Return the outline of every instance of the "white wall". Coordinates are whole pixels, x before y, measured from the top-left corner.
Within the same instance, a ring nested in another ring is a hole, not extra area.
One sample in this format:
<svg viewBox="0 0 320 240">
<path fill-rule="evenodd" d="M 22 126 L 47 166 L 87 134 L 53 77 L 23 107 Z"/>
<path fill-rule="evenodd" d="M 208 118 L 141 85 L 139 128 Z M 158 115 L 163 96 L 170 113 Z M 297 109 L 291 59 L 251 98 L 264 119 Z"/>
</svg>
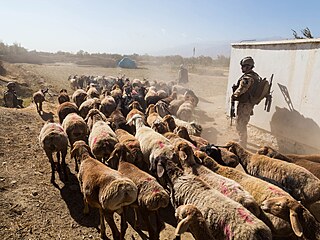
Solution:
<svg viewBox="0 0 320 240">
<path fill-rule="evenodd" d="M 291 140 L 296 143 L 309 146 L 320 150 L 320 64 L 320 39 L 303 39 L 299 40 L 292 40 L 273 42 L 249 42 L 232 44 L 228 84 L 227 95 L 227 109 L 230 105 L 231 87 L 239 78 L 242 74 L 239 62 L 244 56 L 252 56 L 255 62 L 255 66 L 254 70 L 262 77 L 270 78 L 271 74 L 274 74 L 272 90 L 274 90 L 273 95 L 273 100 L 270 112 L 264 111 L 264 99 L 259 105 L 255 107 L 254 114 L 250 120 L 250 124 L 271 132 L 273 135 L 277 135 L 288 138 L 288 142 Z M 283 85 L 282 89 L 288 91 L 291 102 L 285 97 L 278 84 Z"/>
</svg>

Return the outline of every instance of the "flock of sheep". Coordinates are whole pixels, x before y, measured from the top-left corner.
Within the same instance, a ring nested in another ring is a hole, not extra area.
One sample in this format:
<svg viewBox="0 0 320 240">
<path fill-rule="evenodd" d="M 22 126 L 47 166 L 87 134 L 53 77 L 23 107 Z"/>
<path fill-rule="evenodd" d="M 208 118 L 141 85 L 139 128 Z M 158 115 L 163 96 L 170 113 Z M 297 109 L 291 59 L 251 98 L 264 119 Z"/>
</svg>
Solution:
<svg viewBox="0 0 320 240">
<path fill-rule="evenodd" d="M 50 161 L 52 171 L 51 182 L 55 185 L 55 169 L 67 180 L 66 156 L 70 145 L 70 155 L 74 160 L 85 207 L 83 213 L 88 214 L 89 206 L 99 209 L 101 238 L 106 240 L 105 221 L 109 225 L 114 239 L 124 239 L 129 211 L 134 212 L 134 222 L 133 227 L 143 239 L 160 239 L 160 233 L 164 228 L 164 219 L 160 218 L 159 210 L 171 204 L 175 210 L 176 228 L 174 239 L 180 239 L 181 234 L 189 230 L 196 240 L 213 239 L 253 239 L 320 239 L 320 224 L 312 212 L 312 205 L 320 200 L 320 155 L 284 155 L 267 146 L 254 153 L 248 151 L 232 140 L 219 148 L 201 137 L 202 126 L 193 121 L 194 110 L 198 103 L 198 97 L 190 90 L 173 83 L 160 83 L 122 77 L 111 79 L 108 84 L 102 85 L 97 82 L 89 83 L 86 90 L 73 83 L 76 89 L 70 98 L 66 90 L 62 89 L 58 98 L 59 104 L 57 111 L 59 123 L 50 120 L 45 123 L 39 135 L 40 143 Z M 46 91 L 41 90 L 34 95 L 34 101 L 37 105 L 38 112 L 42 115 L 42 104 Z M 121 216 L 120 231 L 116 226 L 113 216 L 115 212 Z M 240 163 L 245 172 L 234 168 Z M 148 237 L 142 230 L 141 225 L 146 226 Z M 53 160 L 55 152 L 57 161 Z"/>
</svg>

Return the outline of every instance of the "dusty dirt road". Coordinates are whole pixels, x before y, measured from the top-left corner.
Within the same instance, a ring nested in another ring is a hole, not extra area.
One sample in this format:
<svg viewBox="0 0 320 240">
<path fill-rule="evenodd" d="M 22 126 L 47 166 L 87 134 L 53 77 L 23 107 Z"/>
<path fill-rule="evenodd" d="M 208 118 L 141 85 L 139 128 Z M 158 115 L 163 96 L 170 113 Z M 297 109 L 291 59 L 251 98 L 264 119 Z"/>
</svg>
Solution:
<svg viewBox="0 0 320 240">
<path fill-rule="evenodd" d="M 53 114 L 56 119 L 57 97 L 53 96 L 44 103 L 44 116 L 39 116 L 33 103 L 23 109 L 8 109 L 0 106 L 0 239 L 99 239 L 99 221 L 98 212 L 92 208 L 89 217 L 82 214 L 83 209 L 82 196 L 80 192 L 76 175 L 74 171 L 74 164 L 68 155 L 67 160 L 70 181 L 67 185 L 57 179 L 59 188 L 55 188 L 50 182 L 50 165 L 38 142 L 38 135 L 45 120 Z M 110 69 L 58 64 L 51 65 L 5 64 L 8 71 L 6 78 L 1 82 L 3 91 L 5 79 L 13 79 L 22 84 L 21 87 L 24 91 L 25 101 L 28 105 L 32 91 L 36 91 L 41 87 L 46 86 L 50 88 L 51 93 L 57 93 L 63 87 L 70 89 L 67 79 L 70 74 L 81 74 L 112 75 L 125 74 L 130 78 L 147 78 L 151 80 L 166 81 L 174 80 L 177 76 L 177 69 L 152 67 L 135 70 Z M 212 143 L 222 144 L 236 137 L 234 126 L 230 127 L 229 121 L 226 116 L 225 104 L 228 69 L 214 68 L 189 74 L 190 82 L 186 85 L 199 96 L 200 102 L 196 112 L 195 119 L 204 127 L 203 136 Z M 174 229 L 169 223 L 161 234 L 161 239 L 174 239 Z M 261 140 L 255 130 L 250 129 L 250 142 L 253 147 L 267 139 Z M 131 239 L 131 235 L 136 239 L 141 239 L 130 226 L 127 232 L 126 239 Z M 193 239 L 190 234 L 185 234 L 182 239 Z M 163 213 L 168 223 L 172 217 L 167 214 Z M 107 237 L 112 238 L 109 228 Z M 117 225 L 120 218 L 116 217 Z"/>
</svg>

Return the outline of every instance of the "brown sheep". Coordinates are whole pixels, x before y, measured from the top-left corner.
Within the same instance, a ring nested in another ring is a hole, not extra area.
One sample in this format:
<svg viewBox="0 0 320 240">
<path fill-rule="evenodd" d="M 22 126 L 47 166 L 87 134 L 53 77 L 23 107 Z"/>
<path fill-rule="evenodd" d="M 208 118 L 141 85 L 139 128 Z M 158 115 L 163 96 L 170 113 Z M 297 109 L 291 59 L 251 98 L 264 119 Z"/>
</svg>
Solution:
<svg viewBox="0 0 320 240">
<path fill-rule="evenodd" d="M 59 121 L 61 125 L 63 121 L 66 116 L 70 113 L 75 113 L 79 114 L 79 111 L 77 106 L 76 105 L 76 104 L 69 102 L 65 102 L 61 104 L 60 104 L 57 109 L 57 113 L 59 120 Z"/>
<path fill-rule="evenodd" d="M 308 170 L 312 173 L 318 178 L 320 179 L 320 163 L 314 162 L 306 159 L 300 158 L 295 158 L 293 159 L 289 157 L 287 157 L 287 155 L 282 154 L 279 152 L 268 146 L 264 146 L 264 147 L 258 150 L 257 153 L 263 155 L 265 155 L 272 158 L 278 159 L 291 163 L 293 163 L 302 167 L 303 167 Z"/>
<path fill-rule="evenodd" d="M 105 232 L 105 222 L 106 220 L 112 230 L 113 239 L 124 239 L 126 229 L 122 229 L 121 233 L 117 228 L 113 218 L 114 212 L 123 212 L 123 208 L 135 202 L 137 198 L 138 190 L 135 184 L 131 180 L 120 173 L 106 166 L 106 165 L 91 157 L 90 148 L 84 141 L 76 141 L 72 150 L 71 156 L 81 163 L 78 177 L 81 191 L 84 197 L 84 214 L 89 214 L 89 209 L 88 205 L 99 209 L 100 217 L 100 235 L 102 239 L 107 239 Z M 121 213 L 121 225 L 123 226 L 124 215 Z"/>
</svg>

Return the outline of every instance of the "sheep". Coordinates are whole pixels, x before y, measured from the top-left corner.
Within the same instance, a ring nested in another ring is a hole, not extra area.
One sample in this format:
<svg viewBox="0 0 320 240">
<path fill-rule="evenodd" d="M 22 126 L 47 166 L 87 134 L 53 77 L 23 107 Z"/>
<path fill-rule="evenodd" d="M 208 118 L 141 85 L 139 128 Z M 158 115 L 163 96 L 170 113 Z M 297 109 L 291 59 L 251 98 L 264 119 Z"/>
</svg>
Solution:
<svg viewBox="0 0 320 240">
<path fill-rule="evenodd" d="M 230 199 L 211 187 L 195 175 L 184 173 L 174 162 L 164 158 L 156 160 L 157 172 L 158 178 L 164 178 L 171 189 L 171 200 L 176 209 L 179 205 L 192 204 L 202 213 L 209 227 L 210 232 L 214 239 L 232 239 L 236 240 L 251 239 L 272 239 L 271 230 L 261 221 L 240 204 Z"/>
<path fill-rule="evenodd" d="M 121 129 L 117 129 L 116 131 L 115 129 L 115 133 L 119 142 L 126 145 L 130 151 L 133 156 L 135 165 L 141 169 L 147 172 L 148 170 L 148 163 L 144 161 L 144 158 L 141 149 L 139 141 L 131 134 L 125 130 Z"/>
<path fill-rule="evenodd" d="M 105 122 L 108 122 L 108 120 L 102 112 L 101 112 L 97 109 L 91 109 L 88 113 L 85 119 L 84 119 L 87 124 L 89 131 L 91 132 L 94 122 L 99 121 L 97 120 L 101 120 Z"/>
<path fill-rule="evenodd" d="M 63 128 L 67 134 L 71 147 L 72 147 L 75 142 L 79 140 L 83 140 L 83 141 L 87 142 L 88 134 L 89 134 L 89 130 L 87 125 L 83 118 L 76 113 L 69 113 L 64 119 L 62 123 Z M 78 163 L 75 159 L 75 171 L 78 172 Z"/>
<path fill-rule="evenodd" d="M 192 117 L 193 119 L 194 107 L 194 103 L 192 103 L 189 99 L 188 101 L 184 101 L 179 107 L 177 111 L 176 116 L 180 119 L 184 121 L 191 121 Z"/>
<path fill-rule="evenodd" d="M 233 153 L 229 151 L 225 148 L 216 146 L 217 145 L 212 144 L 208 144 L 208 145 L 201 147 L 200 146 L 200 151 L 204 152 L 204 153 L 212 158 L 220 164 L 224 166 L 227 166 L 235 168 L 239 163 L 239 158 Z"/>
<path fill-rule="evenodd" d="M 118 140 L 115 133 L 114 132 L 108 124 L 109 123 L 102 121 L 104 120 L 95 119 L 94 117 L 93 122 L 93 126 L 91 131 L 89 135 L 89 145 L 93 154 L 98 161 L 103 161 L 103 162 L 108 159 L 111 153 L 114 149 L 115 144 L 118 143 Z"/>
<path fill-rule="evenodd" d="M 189 230 L 195 239 L 196 240 L 214 239 L 211 234 L 209 228 L 203 215 L 202 214 L 194 205 L 190 204 L 185 204 L 187 205 L 182 205 L 178 207 L 175 211 L 175 216 L 178 222 L 178 224 L 175 231 L 176 240 L 181 238 L 176 238 L 178 237 L 183 233 Z"/>
<path fill-rule="evenodd" d="M 290 222 L 293 230 L 298 237 L 304 237 L 304 239 L 316 240 L 320 240 L 320 224 L 314 217 L 303 205 L 296 201 L 291 198 L 284 196 L 280 197 L 269 199 L 263 202 L 261 206 L 263 210 L 279 217 L 285 219 Z"/>
<path fill-rule="evenodd" d="M 178 142 L 175 146 L 175 151 L 178 153 L 181 164 L 184 171 L 190 174 L 194 174 L 202 180 L 207 183 L 213 188 L 220 192 L 226 196 L 241 204 L 245 207 L 256 216 L 259 217 L 260 211 L 258 204 L 254 199 L 243 187 L 233 180 L 222 176 L 215 173 L 206 167 L 196 162 L 192 148 L 188 144 L 184 142 Z"/>
<path fill-rule="evenodd" d="M 59 120 L 59 121 L 61 125 L 63 121 L 66 116 L 71 113 L 75 113 L 79 114 L 79 111 L 77 106 L 76 105 L 76 104 L 69 102 L 65 102 L 61 104 L 60 104 L 57 109 L 57 113 Z"/>
<path fill-rule="evenodd" d="M 150 104 L 147 108 L 146 110 L 147 122 L 150 127 L 151 127 L 156 120 L 161 121 L 162 121 L 162 119 L 158 113 L 156 111 L 155 104 Z"/>
<path fill-rule="evenodd" d="M 87 99 L 99 98 L 100 95 L 97 89 L 94 84 L 91 83 L 89 87 L 87 89 Z"/>
<path fill-rule="evenodd" d="M 161 100 L 159 100 L 155 105 L 156 111 L 160 116 L 160 117 L 164 118 L 163 117 L 169 114 L 171 114 L 169 110 L 168 105 L 167 103 Z"/>
<path fill-rule="evenodd" d="M 78 108 L 79 108 L 82 103 L 87 99 L 87 92 L 85 90 L 81 89 L 77 89 L 72 95 L 72 98 L 71 98 L 74 103 L 75 103 Z"/>
<path fill-rule="evenodd" d="M 111 114 L 116 108 L 117 107 L 115 99 L 111 96 L 108 95 L 106 96 L 101 100 L 100 111 L 107 117 L 109 117 Z"/>
<path fill-rule="evenodd" d="M 256 201 L 260 206 L 265 200 L 270 199 L 276 197 L 285 196 L 289 198 L 293 199 L 287 192 L 273 184 L 255 177 L 233 168 L 220 165 L 212 158 L 207 155 L 201 151 L 195 151 L 195 156 L 201 160 L 202 164 L 214 172 L 237 182 L 247 191 L 253 196 Z M 261 215 L 258 217 L 262 220 L 269 226 L 272 231 L 273 236 L 282 238 L 287 237 L 294 234 L 289 222 L 283 219 L 268 213 L 261 211 Z"/>
<path fill-rule="evenodd" d="M 291 163 L 293 163 L 302 167 L 303 167 L 309 171 L 313 174 L 318 178 L 320 179 L 320 164 L 316 162 L 310 161 L 309 160 L 300 158 L 292 159 L 268 146 L 264 146 L 264 147 L 258 150 L 257 153 L 261 155 L 265 155 L 272 158 L 278 159 Z"/>
<path fill-rule="evenodd" d="M 152 86 L 150 86 L 146 94 L 144 99 L 145 99 L 147 107 L 151 104 L 156 104 L 161 98 L 157 93 L 156 87 Z"/>
<path fill-rule="evenodd" d="M 170 103 L 168 107 L 169 111 L 172 115 L 176 115 L 179 108 L 185 101 L 184 99 L 173 99 Z"/>
<path fill-rule="evenodd" d="M 239 157 L 239 161 L 245 171 L 251 175 L 255 176 L 276 184 L 285 189 L 297 200 L 301 201 L 309 210 L 310 205 L 320 200 L 320 180 L 306 169 L 291 163 L 289 163 L 262 155 L 252 153 L 246 150 L 237 143 L 235 142 L 229 142 L 227 145 L 230 151 L 234 153 Z"/>
<path fill-rule="evenodd" d="M 48 92 L 48 88 L 44 89 L 42 89 L 38 91 L 33 94 L 33 102 L 35 103 L 37 110 L 37 112 L 41 114 L 43 113 L 42 104 L 45 100 L 45 95 L 46 93 L 50 94 Z"/>
<path fill-rule="evenodd" d="M 169 140 L 149 127 L 145 126 L 144 122 L 140 114 L 136 114 L 130 119 L 129 119 L 128 123 L 133 122 L 136 128 L 136 132 L 135 136 L 138 140 L 140 142 L 141 150 L 144 156 L 144 160 L 148 163 L 149 168 L 153 173 L 156 169 L 155 160 L 159 158 L 172 159 L 178 161 L 174 152 L 174 148 Z"/>
<path fill-rule="evenodd" d="M 141 170 L 134 165 L 134 161 L 130 151 L 124 144 L 118 143 L 115 148 L 111 155 L 107 161 L 113 169 L 117 169 L 120 173 L 132 180 L 136 185 L 138 189 L 138 193 L 137 200 L 138 208 L 147 227 L 149 234 L 149 239 L 159 239 L 160 230 L 160 220 L 157 214 L 158 209 L 166 207 L 169 203 L 169 195 L 153 176 Z M 157 222 L 156 231 L 155 231 L 150 223 L 149 218 L 150 213 L 156 215 Z"/>
<path fill-rule="evenodd" d="M 128 120 L 132 118 L 135 114 L 139 114 L 143 117 L 145 117 L 145 115 L 144 115 L 142 107 L 138 101 L 134 101 L 129 105 L 129 109 L 130 107 L 131 109 L 127 115 L 126 118 L 127 123 L 128 121 Z"/>
<path fill-rule="evenodd" d="M 177 126 L 174 131 L 174 133 L 175 133 L 182 138 L 183 138 L 189 141 L 199 148 L 205 146 L 209 144 L 209 142 L 205 139 L 199 136 L 190 135 L 188 132 L 187 128 L 184 126 Z"/>
<path fill-rule="evenodd" d="M 51 183 L 55 185 L 55 166 L 52 154 L 56 151 L 57 163 L 57 170 L 59 174 L 60 170 L 60 155 L 61 157 L 61 163 L 64 176 L 66 181 L 68 179 L 65 160 L 67 153 L 68 139 L 67 135 L 61 125 L 53 122 L 47 121 L 42 128 L 39 135 L 39 142 L 41 146 L 44 150 L 50 162 L 51 166 Z"/>
<path fill-rule="evenodd" d="M 84 197 L 84 214 L 89 214 L 89 209 L 88 205 L 99 209 L 100 217 L 100 235 L 102 239 L 107 239 L 105 232 L 105 220 L 109 225 L 113 235 L 113 239 L 124 239 L 125 232 L 125 228 L 120 227 L 122 231 L 120 233 L 115 224 L 113 217 L 113 212 L 122 212 L 124 207 L 129 205 L 136 201 L 138 192 L 136 185 L 131 180 L 120 173 L 110 168 L 104 164 L 91 157 L 89 145 L 82 141 L 75 142 L 70 156 L 80 161 L 80 169 L 78 176 L 81 191 Z M 124 218 L 122 213 L 121 226 L 125 226 L 123 222 Z"/>
<path fill-rule="evenodd" d="M 70 98 L 68 94 L 66 89 L 61 89 L 59 94 L 58 99 L 59 104 L 61 104 L 65 102 L 70 102 Z"/>
<path fill-rule="evenodd" d="M 193 121 L 191 122 L 187 122 L 176 118 L 170 115 L 166 115 L 163 119 L 163 123 L 164 121 L 168 126 L 169 130 L 173 132 L 176 127 L 178 126 L 182 126 L 186 127 L 189 134 L 189 135 L 200 136 L 202 132 L 202 126 Z"/>
<path fill-rule="evenodd" d="M 96 98 L 89 98 L 82 103 L 79 108 L 79 113 L 81 117 L 86 118 L 87 115 L 91 108 L 92 109 L 99 109 L 99 107 L 101 103 L 100 99 Z"/>
</svg>

